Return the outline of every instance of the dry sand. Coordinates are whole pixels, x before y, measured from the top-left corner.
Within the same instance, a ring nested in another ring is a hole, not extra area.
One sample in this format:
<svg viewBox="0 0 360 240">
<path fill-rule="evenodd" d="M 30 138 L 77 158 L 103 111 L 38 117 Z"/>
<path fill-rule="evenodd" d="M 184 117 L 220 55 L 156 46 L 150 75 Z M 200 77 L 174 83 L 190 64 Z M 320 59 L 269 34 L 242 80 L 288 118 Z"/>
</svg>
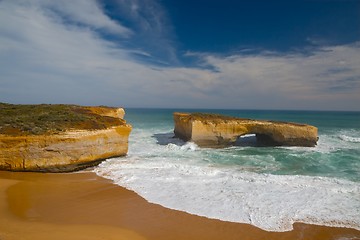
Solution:
<svg viewBox="0 0 360 240">
<path fill-rule="evenodd" d="M 182 212 L 167 209 L 158 205 L 149 203 L 135 193 L 115 185 L 91 172 L 84 172 L 68 174 L 16 173 L 6 172 L 0 172 L 0 240 L 19 240 L 72 239 L 101 240 L 114 239 L 135 239 L 177 240 L 224 239 L 228 240 L 235 239 L 275 239 L 279 240 L 284 239 L 331 239 L 335 240 L 360 239 L 360 232 L 352 229 L 327 227 L 301 224 L 294 224 L 294 231 L 279 233 L 267 232 L 250 225 L 225 222 L 196 216 Z"/>
</svg>

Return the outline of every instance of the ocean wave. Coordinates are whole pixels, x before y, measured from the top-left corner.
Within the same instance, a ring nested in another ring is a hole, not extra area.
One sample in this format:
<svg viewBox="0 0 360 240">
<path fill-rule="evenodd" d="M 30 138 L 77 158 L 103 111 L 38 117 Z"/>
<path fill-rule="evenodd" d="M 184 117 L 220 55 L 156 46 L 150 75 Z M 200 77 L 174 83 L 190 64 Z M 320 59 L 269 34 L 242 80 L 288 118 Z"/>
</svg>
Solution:
<svg viewBox="0 0 360 240">
<path fill-rule="evenodd" d="M 297 146 L 291 147 L 278 147 L 282 148 L 296 151 L 309 152 L 330 153 L 346 149 L 354 149 L 354 143 L 360 143 L 360 137 L 354 137 L 360 135 L 360 131 L 356 130 L 349 130 L 345 131 L 343 130 L 341 131 L 335 131 L 327 133 L 319 134 L 319 139 L 317 145 L 314 147 L 295 147 Z"/>
<path fill-rule="evenodd" d="M 203 166 L 195 165 L 185 161 L 169 161 L 161 157 L 151 159 L 141 159 L 134 155 L 127 158 L 112 159 L 102 163 L 94 171 L 99 175 L 111 179 L 117 184 L 136 192 L 150 202 L 159 204 L 167 208 L 179 210 L 205 217 L 240 223 L 248 223 L 268 231 L 291 231 L 293 222 L 299 222 L 322 225 L 354 228 L 360 230 L 360 187 L 358 183 L 338 179 L 322 177 L 276 175 L 245 172 L 235 168 Z"/>
<path fill-rule="evenodd" d="M 356 143 L 360 143 L 360 137 L 355 137 L 344 135 L 340 135 L 339 137 L 340 139 L 345 141 L 348 142 Z"/>
<path fill-rule="evenodd" d="M 172 143 L 167 144 L 166 147 L 168 150 L 179 151 L 179 150 L 182 151 L 194 151 L 200 148 L 194 143 L 192 142 L 188 142 L 182 145 L 179 145 Z"/>
<path fill-rule="evenodd" d="M 300 222 L 321 225 L 354 228 L 360 230 L 360 183 L 351 181 L 356 173 L 347 170 L 355 168 L 358 145 L 338 137 L 342 136 L 353 137 L 360 135 L 360 131 L 355 129 L 345 130 L 332 129 L 321 132 L 318 144 L 315 148 L 295 147 L 263 148 L 255 148 L 248 144 L 221 149 L 204 149 L 191 142 L 184 142 L 173 137 L 171 126 L 158 128 L 134 129 L 131 135 L 128 156 L 124 158 L 108 159 L 93 170 L 99 175 L 111 179 L 114 183 L 134 191 L 150 202 L 159 204 L 165 207 L 220 220 L 251 224 L 268 231 L 291 231 L 293 222 Z M 342 154 L 347 158 L 346 164 L 337 165 Z M 311 176 L 305 175 L 337 176 L 342 178 Z M 285 175 L 287 174 L 304 174 L 302 175 Z M 344 137 L 348 140 L 357 140 Z"/>
</svg>

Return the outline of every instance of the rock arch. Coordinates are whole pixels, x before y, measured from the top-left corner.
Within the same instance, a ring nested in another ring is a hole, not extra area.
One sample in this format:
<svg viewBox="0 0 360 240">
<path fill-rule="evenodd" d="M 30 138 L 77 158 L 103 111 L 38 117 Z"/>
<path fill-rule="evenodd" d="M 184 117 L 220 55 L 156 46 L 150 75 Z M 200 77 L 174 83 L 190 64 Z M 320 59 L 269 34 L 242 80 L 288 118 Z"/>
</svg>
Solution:
<svg viewBox="0 0 360 240">
<path fill-rule="evenodd" d="M 174 120 L 175 126 L 174 130 L 175 136 L 187 141 L 192 141 L 203 147 L 222 147 L 234 144 L 239 137 L 246 134 L 256 134 L 257 140 L 264 145 L 279 146 L 301 146 L 312 147 L 316 145 L 318 138 L 318 131 L 316 127 L 310 125 L 286 122 L 272 121 L 264 121 L 230 117 L 221 115 L 196 113 L 195 114 L 183 113 L 174 113 Z"/>
</svg>

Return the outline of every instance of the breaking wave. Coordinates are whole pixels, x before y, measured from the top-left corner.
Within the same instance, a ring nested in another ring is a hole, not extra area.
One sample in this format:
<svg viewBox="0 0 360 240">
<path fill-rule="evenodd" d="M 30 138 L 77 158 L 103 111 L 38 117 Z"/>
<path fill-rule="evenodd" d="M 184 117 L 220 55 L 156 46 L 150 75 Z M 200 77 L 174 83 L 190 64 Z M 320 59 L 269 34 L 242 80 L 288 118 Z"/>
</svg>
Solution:
<svg viewBox="0 0 360 240">
<path fill-rule="evenodd" d="M 178 139 L 173 138 L 171 133 L 153 135 L 154 128 L 149 130 L 134 130 L 129 153 L 127 157 L 107 160 L 93 170 L 99 175 L 111 179 L 114 183 L 136 192 L 150 202 L 159 204 L 167 208 L 179 210 L 205 217 L 240 223 L 248 223 L 268 231 L 287 231 L 292 229 L 292 224 L 296 222 L 339 227 L 350 227 L 360 230 L 360 186 L 358 182 L 339 178 L 320 176 L 301 175 L 297 174 L 298 169 L 305 169 L 313 164 L 328 166 L 330 162 L 324 162 L 341 148 L 347 149 L 350 145 L 338 143 L 342 141 L 334 134 L 321 136 L 317 148 L 267 148 L 235 147 L 219 150 L 198 148 L 196 144 L 190 142 L 185 143 Z M 322 170 L 315 166 L 316 171 Z M 290 172 L 293 167 L 296 172 Z"/>
<path fill-rule="evenodd" d="M 193 214 L 227 221 L 251 224 L 268 231 L 284 231 L 291 230 L 293 222 L 301 222 L 322 225 L 342 227 L 352 227 L 360 230 L 360 189 L 358 184 L 349 181 L 322 177 L 296 176 L 288 176 L 243 172 L 238 169 L 230 168 L 219 168 L 208 166 L 195 165 L 178 161 L 171 162 L 163 160 L 152 161 L 148 159 L 130 158 L 124 159 L 111 159 L 101 164 L 95 171 L 101 176 L 111 179 L 117 184 L 138 193 L 150 202 L 159 204 L 168 208 L 184 211 Z"/>
</svg>

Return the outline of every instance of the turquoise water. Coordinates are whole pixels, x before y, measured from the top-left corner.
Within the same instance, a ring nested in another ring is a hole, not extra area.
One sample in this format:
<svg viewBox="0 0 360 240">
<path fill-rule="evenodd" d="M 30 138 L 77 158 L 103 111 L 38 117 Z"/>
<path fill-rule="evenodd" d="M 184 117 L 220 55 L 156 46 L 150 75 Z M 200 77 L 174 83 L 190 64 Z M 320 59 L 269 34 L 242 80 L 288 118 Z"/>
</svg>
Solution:
<svg viewBox="0 0 360 240">
<path fill-rule="evenodd" d="M 305 123 L 318 127 L 319 131 L 319 144 L 315 149 L 307 148 L 294 148 L 254 147 L 250 146 L 251 142 L 247 147 L 234 147 L 221 150 L 216 150 L 204 151 L 202 155 L 204 161 L 220 165 L 237 165 L 249 170 L 263 173 L 320 176 L 324 176 L 342 178 L 354 181 L 360 181 L 360 112 L 323 112 L 301 111 L 277 111 L 243 110 L 206 110 L 198 109 L 194 110 L 182 109 L 127 109 L 126 116 L 126 120 L 133 125 L 134 129 L 154 130 L 154 135 L 165 132 L 172 136 L 173 124 L 174 126 L 172 115 L 173 111 L 198 112 L 210 112 L 245 118 L 258 119 L 264 119 Z"/>
<path fill-rule="evenodd" d="M 127 157 L 107 160 L 94 170 L 97 174 L 112 179 L 115 183 L 134 191 L 149 201 L 174 209 L 212 218 L 235 222 L 248 223 L 270 231 L 284 231 L 292 229 L 292 223 L 301 222 L 332 226 L 342 226 L 360 229 L 360 112 L 270 111 L 246 110 L 128 109 L 125 118 L 133 127 L 129 142 L 129 152 Z M 250 136 L 240 139 L 235 146 L 222 149 L 214 149 L 200 148 L 193 143 L 187 143 L 173 137 L 174 124 L 172 115 L 174 111 L 189 112 L 209 112 L 245 118 L 287 121 L 311 124 L 319 128 L 319 143 L 315 148 L 298 147 L 254 147 L 254 137 Z"/>
</svg>

